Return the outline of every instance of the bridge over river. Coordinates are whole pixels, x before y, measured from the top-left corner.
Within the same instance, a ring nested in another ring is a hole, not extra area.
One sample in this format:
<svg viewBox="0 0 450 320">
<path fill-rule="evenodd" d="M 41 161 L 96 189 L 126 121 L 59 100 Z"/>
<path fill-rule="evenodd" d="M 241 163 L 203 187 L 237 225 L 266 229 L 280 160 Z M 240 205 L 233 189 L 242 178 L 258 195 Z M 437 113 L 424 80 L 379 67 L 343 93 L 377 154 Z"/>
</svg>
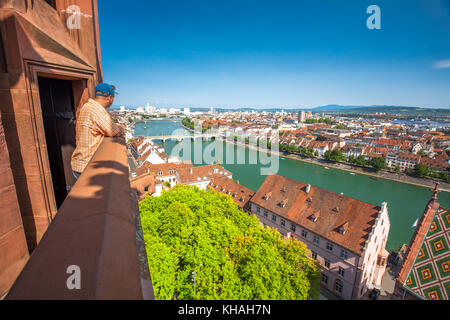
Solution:
<svg viewBox="0 0 450 320">
<path fill-rule="evenodd" d="M 193 140 L 200 139 L 207 141 L 218 139 L 223 139 L 225 138 L 220 135 L 206 134 L 199 134 L 195 135 L 171 135 L 157 136 L 153 136 L 147 137 L 152 140 L 156 140 L 165 142 L 169 140 L 180 142 L 184 139 L 189 139 Z"/>
</svg>

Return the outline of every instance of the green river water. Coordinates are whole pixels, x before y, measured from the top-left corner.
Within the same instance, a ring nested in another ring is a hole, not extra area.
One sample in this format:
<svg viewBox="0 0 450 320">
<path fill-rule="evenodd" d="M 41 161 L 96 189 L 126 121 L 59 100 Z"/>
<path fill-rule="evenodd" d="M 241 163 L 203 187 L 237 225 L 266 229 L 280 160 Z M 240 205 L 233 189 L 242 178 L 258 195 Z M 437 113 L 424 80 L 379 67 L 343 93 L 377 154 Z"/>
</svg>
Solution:
<svg viewBox="0 0 450 320">
<path fill-rule="evenodd" d="M 391 224 L 387 250 L 398 248 L 403 244 L 409 242 L 414 230 L 412 226 L 421 215 L 432 193 L 429 189 L 402 183 L 380 179 L 358 174 L 353 175 L 348 172 L 331 168 L 327 170 L 322 166 L 280 157 L 279 162 L 279 169 L 277 173 L 283 176 L 326 189 L 363 201 L 380 206 L 382 202 L 387 202 Z M 248 164 L 249 154 L 249 150 L 239 146 L 231 146 L 236 156 L 238 149 L 245 152 L 245 157 L 247 164 L 228 164 L 224 161 L 227 157 L 225 143 L 223 145 L 223 167 L 233 173 L 233 178 L 241 184 L 257 192 L 267 176 L 261 175 L 261 167 L 268 167 L 268 165 L 256 164 Z M 154 136 L 169 135 L 175 130 L 181 130 L 181 121 L 163 121 L 141 122 L 136 124 L 135 131 L 135 136 Z M 441 206 L 450 208 L 450 193 L 443 192 L 438 195 Z M 170 140 L 163 144 L 166 152 L 170 155 L 178 142 Z M 191 150 L 192 158 L 188 158 L 182 153 L 178 154 L 185 160 L 194 160 L 194 147 L 192 143 Z M 202 150 L 216 142 L 202 142 Z M 197 166 L 207 164 L 203 161 L 199 163 L 193 163 Z"/>
</svg>

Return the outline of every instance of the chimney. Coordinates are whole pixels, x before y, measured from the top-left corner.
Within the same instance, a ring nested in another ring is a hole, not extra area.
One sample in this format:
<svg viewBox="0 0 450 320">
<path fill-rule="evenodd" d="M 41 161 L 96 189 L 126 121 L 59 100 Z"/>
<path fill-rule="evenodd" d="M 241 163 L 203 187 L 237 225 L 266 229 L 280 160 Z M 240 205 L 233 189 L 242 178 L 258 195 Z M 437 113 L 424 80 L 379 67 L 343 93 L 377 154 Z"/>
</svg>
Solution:
<svg viewBox="0 0 450 320">
<path fill-rule="evenodd" d="M 311 186 L 309 183 L 306 188 L 306 193 L 309 194 L 311 190 Z"/>
</svg>

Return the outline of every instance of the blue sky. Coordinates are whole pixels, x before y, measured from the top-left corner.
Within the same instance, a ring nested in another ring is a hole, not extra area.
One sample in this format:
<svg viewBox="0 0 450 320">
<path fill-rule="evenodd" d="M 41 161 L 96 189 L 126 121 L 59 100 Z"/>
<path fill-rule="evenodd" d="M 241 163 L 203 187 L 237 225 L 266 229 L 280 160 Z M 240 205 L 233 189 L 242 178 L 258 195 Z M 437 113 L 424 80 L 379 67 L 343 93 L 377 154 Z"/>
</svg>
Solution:
<svg viewBox="0 0 450 320">
<path fill-rule="evenodd" d="M 118 0 L 99 0 L 99 20 L 104 81 L 115 84 L 120 92 L 115 104 L 142 105 L 148 102 L 158 107 L 271 107 L 292 108 L 320 106 L 330 104 L 355 105 L 391 105 L 437 107 L 450 107 L 450 0 L 319 0 L 239 0 L 130 0 L 126 3 Z M 365 24 L 369 16 L 365 10 L 374 3 L 381 8 L 381 30 L 369 30 Z"/>
</svg>

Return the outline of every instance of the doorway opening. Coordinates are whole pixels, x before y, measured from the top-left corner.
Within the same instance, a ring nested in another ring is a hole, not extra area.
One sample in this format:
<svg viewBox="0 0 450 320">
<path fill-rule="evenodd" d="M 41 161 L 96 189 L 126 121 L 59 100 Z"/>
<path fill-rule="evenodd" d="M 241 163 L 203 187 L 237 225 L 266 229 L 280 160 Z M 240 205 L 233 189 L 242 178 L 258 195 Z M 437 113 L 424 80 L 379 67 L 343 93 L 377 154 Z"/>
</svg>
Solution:
<svg viewBox="0 0 450 320">
<path fill-rule="evenodd" d="M 75 120 L 75 109 L 73 89 L 73 82 L 69 80 L 65 80 L 41 77 L 38 77 L 39 92 L 47 147 L 48 156 L 52 177 L 53 187 L 58 210 L 66 198 L 72 186 L 75 182 L 72 172 L 71 165 L 71 157 L 76 145 Z"/>
</svg>

